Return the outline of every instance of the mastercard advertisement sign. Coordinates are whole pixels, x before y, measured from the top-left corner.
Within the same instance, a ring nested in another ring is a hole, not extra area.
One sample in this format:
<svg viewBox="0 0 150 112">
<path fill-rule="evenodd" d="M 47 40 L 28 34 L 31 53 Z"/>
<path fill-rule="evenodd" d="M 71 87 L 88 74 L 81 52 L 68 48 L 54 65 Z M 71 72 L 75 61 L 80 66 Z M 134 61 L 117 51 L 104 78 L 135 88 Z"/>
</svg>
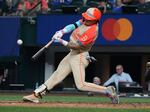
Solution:
<svg viewBox="0 0 150 112">
<path fill-rule="evenodd" d="M 96 42 L 96 44 L 107 45 L 150 45 L 150 15 L 104 15 L 101 20 L 100 22 L 99 37 Z"/>
<path fill-rule="evenodd" d="M 110 45 L 132 46 L 150 46 L 150 15 L 142 14 L 132 14 L 128 15 L 122 14 L 110 14 L 108 15 L 103 15 L 100 21 L 99 26 L 99 34 L 97 39 L 95 43 L 95 45 L 102 46 L 100 45 L 106 46 L 104 45 L 112 46 Z M 67 25 L 73 23 L 78 20 L 81 19 L 81 16 L 77 14 L 75 15 L 42 15 L 38 16 L 37 21 L 37 43 L 40 44 L 46 44 L 50 39 L 50 37 L 52 37 L 54 33 L 62 28 Z M 64 39 L 67 40 L 69 39 L 70 33 L 63 36 Z"/>
<path fill-rule="evenodd" d="M 102 35 L 106 40 L 111 41 L 117 40 L 124 41 L 128 40 L 132 35 L 133 29 L 132 23 L 127 19 L 125 18 L 115 19 L 111 18 L 106 20 L 105 21 L 102 26 Z"/>
</svg>

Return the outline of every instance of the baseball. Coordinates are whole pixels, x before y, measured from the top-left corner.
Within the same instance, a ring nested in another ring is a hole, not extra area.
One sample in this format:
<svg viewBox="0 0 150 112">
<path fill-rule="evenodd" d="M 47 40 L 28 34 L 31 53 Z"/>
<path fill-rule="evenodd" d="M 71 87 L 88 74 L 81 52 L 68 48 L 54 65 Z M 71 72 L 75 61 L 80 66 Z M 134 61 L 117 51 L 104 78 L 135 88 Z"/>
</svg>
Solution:
<svg viewBox="0 0 150 112">
<path fill-rule="evenodd" d="M 18 39 L 17 42 L 18 45 L 22 45 L 23 43 L 24 42 L 20 39 Z"/>
</svg>

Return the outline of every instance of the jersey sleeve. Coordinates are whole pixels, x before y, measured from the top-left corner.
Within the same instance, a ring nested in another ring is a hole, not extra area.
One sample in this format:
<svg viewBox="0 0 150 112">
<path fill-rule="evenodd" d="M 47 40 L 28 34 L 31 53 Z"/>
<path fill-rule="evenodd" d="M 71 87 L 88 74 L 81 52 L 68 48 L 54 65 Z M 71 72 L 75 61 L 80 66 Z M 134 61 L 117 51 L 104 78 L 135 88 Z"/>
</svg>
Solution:
<svg viewBox="0 0 150 112">
<path fill-rule="evenodd" d="M 76 21 L 74 24 L 70 24 L 64 27 L 63 30 L 64 33 L 69 33 L 74 30 L 77 28 L 75 27 L 78 27 L 82 25 L 82 20 L 80 20 Z"/>
<path fill-rule="evenodd" d="M 83 23 L 82 19 L 81 19 L 76 22 L 74 23 L 77 24 L 78 27 L 82 25 Z"/>
</svg>

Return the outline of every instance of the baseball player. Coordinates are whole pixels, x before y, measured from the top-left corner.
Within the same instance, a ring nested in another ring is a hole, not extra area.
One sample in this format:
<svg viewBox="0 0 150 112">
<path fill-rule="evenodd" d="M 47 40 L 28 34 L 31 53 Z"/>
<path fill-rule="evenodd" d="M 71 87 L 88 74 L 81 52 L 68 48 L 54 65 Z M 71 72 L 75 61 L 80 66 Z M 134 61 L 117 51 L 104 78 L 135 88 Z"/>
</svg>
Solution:
<svg viewBox="0 0 150 112">
<path fill-rule="evenodd" d="M 97 85 L 93 83 L 85 82 L 85 68 L 88 66 L 89 62 L 86 58 L 90 54 L 87 52 L 89 52 L 96 39 L 98 36 L 98 27 L 99 27 L 98 23 L 101 18 L 101 12 L 96 8 L 88 8 L 86 12 L 82 13 L 82 19 L 74 23 L 75 24 L 70 24 L 65 27 L 61 30 L 56 32 L 53 37 L 54 40 L 71 49 L 67 56 L 65 56 L 58 66 L 57 70 L 52 74 L 48 80 L 34 91 L 33 94 L 26 96 L 23 97 L 23 100 L 37 103 L 39 102 L 39 98 L 42 98 L 42 96 L 46 91 L 47 90 L 51 90 L 55 85 L 59 83 L 71 72 L 73 72 L 73 76 L 75 81 L 76 86 L 79 90 L 86 91 L 97 92 L 103 94 L 107 96 L 111 99 L 112 103 L 119 103 L 119 99 L 113 86 L 105 87 Z M 68 33 L 72 31 L 69 42 L 61 38 L 64 34 Z"/>
</svg>

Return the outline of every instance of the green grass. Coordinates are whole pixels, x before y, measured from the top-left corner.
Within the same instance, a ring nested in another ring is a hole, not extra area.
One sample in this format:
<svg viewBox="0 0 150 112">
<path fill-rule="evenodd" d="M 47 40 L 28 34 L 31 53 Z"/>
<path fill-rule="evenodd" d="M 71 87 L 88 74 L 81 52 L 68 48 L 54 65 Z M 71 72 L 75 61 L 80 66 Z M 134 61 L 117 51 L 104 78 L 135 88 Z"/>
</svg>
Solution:
<svg viewBox="0 0 150 112">
<path fill-rule="evenodd" d="M 56 108 L 41 107 L 0 107 L 0 112 L 149 112 L 148 108 L 147 110 L 145 109 L 111 109 L 95 108 L 61 108 L 63 107 L 58 108 L 54 107 Z"/>
<path fill-rule="evenodd" d="M 89 97 L 85 95 L 81 96 L 63 96 L 55 95 L 57 96 L 51 95 L 53 96 L 44 96 L 42 100 L 42 102 L 86 102 L 90 103 L 88 102 L 95 103 L 101 103 L 110 102 L 110 99 L 106 97 L 100 97 L 96 96 L 92 97 Z M 123 103 L 150 103 L 150 98 L 120 98 L 120 102 Z M 23 95 L 8 95 L 2 94 L 4 95 L 0 95 L 0 101 L 22 101 L 22 99 Z"/>
<path fill-rule="evenodd" d="M 112 109 L 108 107 L 109 108 L 77 108 L 61 107 L 30 107 L 12 106 L 0 106 L 0 112 L 150 112 L 150 110 L 148 109 L 116 109 Z M 43 97 L 42 102 L 67 102 L 65 103 L 72 102 L 80 102 L 84 103 L 88 102 L 95 103 L 101 103 L 110 102 L 110 100 L 108 98 L 104 97 L 100 97 L 96 96 L 92 97 L 89 97 L 85 95 L 79 96 L 64 96 L 56 95 L 48 96 L 49 95 Z M 146 103 L 150 104 L 150 98 L 120 98 L 121 103 Z M 12 94 L 9 95 L 5 94 L 0 94 L 0 101 L 22 101 L 22 99 L 23 95 L 21 94 L 16 95 Z"/>
</svg>

